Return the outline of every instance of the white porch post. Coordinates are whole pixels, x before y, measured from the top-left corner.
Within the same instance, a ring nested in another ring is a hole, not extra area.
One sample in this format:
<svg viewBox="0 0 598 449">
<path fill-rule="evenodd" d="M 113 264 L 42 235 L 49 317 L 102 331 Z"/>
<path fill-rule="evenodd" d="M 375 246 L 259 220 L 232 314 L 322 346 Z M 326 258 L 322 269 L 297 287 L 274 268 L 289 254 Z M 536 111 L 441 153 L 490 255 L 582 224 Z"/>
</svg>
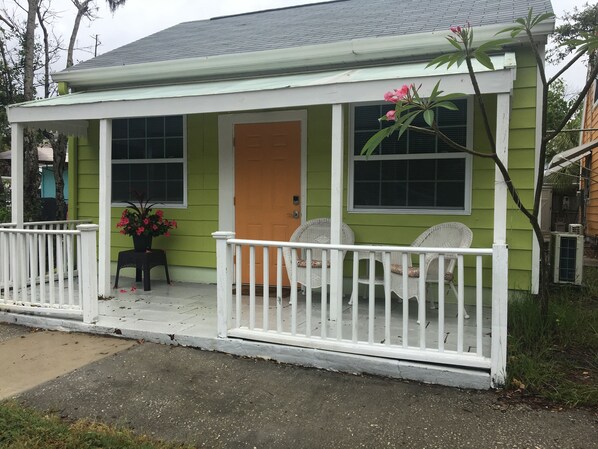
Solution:
<svg viewBox="0 0 598 449">
<path fill-rule="evenodd" d="M 80 268 L 81 295 L 82 294 L 81 302 L 83 314 L 83 322 L 89 324 L 97 322 L 99 313 L 98 300 L 97 269 L 96 246 L 96 234 L 99 225 L 87 224 L 77 226 L 77 230 L 81 232 L 80 249 L 82 265 Z"/>
<path fill-rule="evenodd" d="M 336 104 L 332 106 L 332 135 L 331 160 L 331 244 L 336 245 L 341 244 L 341 232 L 343 205 L 343 180 L 344 132 L 343 109 L 342 104 Z M 338 311 L 342 310 L 342 285 L 343 279 L 342 252 L 332 249 L 331 254 L 330 305 L 330 318 L 336 321 Z"/>
<path fill-rule="evenodd" d="M 111 243 L 110 239 L 111 229 L 111 178 L 112 128 L 110 119 L 100 119 L 99 142 L 99 270 L 98 293 L 102 296 L 109 296 L 111 291 L 110 278 L 110 247 Z"/>
<path fill-rule="evenodd" d="M 232 309 L 232 295 L 233 263 L 232 248 L 228 243 L 228 239 L 232 239 L 236 236 L 234 232 L 213 232 L 212 237 L 216 239 L 217 289 L 217 325 L 218 337 L 223 338 L 227 338 L 228 326 Z"/>
<path fill-rule="evenodd" d="M 24 179 L 24 126 L 20 123 L 13 123 L 11 126 L 11 199 L 11 221 L 16 224 L 18 229 L 22 229 L 23 225 L 24 197 L 23 193 Z"/>
<path fill-rule="evenodd" d="M 504 385 L 506 377 L 507 335 L 508 287 L 508 248 L 506 242 L 506 224 L 508 192 L 506 183 L 500 171 L 496 167 L 495 172 L 494 236 L 493 253 L 492 305 L 492 336 L 491 359 L 491 378 L 492 386 L 496 387 Z M 496 138 L 497 154 L 504 165 L 508 167 L 508 152 L 510 109 L 510 93 L 497 94 L 497 113 Z"/>
</svg>

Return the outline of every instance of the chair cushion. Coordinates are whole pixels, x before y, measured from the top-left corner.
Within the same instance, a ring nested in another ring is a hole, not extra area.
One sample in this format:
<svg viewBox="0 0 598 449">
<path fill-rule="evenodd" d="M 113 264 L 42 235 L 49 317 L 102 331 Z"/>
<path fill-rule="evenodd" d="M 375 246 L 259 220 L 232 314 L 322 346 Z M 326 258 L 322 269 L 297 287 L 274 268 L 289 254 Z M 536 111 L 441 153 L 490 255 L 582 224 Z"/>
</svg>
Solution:
<svg viewBox="0 0 598 449">
<path fill-rule="evenodd" d="M 322 261 L 320 260 L 312 259 L 312 260 L 311 264 L 312 268 L 322 268 Z M 301 268 L 306 268 L 307 266 L 307 260 L 303 259 L 298 259 L 297 262 L 297 266 Z M 330 263 L 331 262 L 327 261 L 327 267 L 330 268 Z"/>
<path fill-rule="evenodd" d="M 411 278 L 420 278 L 420 272 L 419 267 L 408 267 L 407 276 Z M 403 275 L 403 269 L 402 265 L 398 264 L 391 264 L 391 272 L 396 274 Z M 446 272 L 444 278 L 446 282 L 451 282 L 455 276 L 450 272 Z"/>
</svg>

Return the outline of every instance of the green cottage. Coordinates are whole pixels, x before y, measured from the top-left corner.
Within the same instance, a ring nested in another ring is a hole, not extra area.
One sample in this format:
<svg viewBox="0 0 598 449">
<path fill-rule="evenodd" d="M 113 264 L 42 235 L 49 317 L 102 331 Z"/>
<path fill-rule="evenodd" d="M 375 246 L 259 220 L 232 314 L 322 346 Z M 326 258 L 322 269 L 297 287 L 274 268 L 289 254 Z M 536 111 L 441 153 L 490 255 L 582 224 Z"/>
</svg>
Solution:
<svg viewBox="0 0 598 449">
<path fill-rule="evenodd" d="M 439 139 L 409 131 L 399 140 L 388 138 L 370 158 L 360 155 L 364 144 L 384 123 L 377 120 L 393 105 L 382 101 L 385 92 L 413 82 L 425 97 L 439 81 L 442 91 L 463 93 L 458 111 L 438 110 L 438 125 L 450 137 L 468 148 L 486 148 L 488 144 L 465 65 L 426 69 L 427 62 L 452 48 L 446 40 L 450 26 L 471 22 L 478 46 L 533 8 L 534 14 L 552 10 L 549 0 L 533 0 L 488 6 L 472 0 L 434 2 L 433 11 L 423 2 L 413 4 L 409 15 L 388 14 L 400 3 L 378 0 L 340 0 L 183 23 L 54 74 L 63 96 L 12 106 L 8 112 L 13 129 L 13 154 L 22 151 L 22 131 L 27 125 L 69 132 L 69 218 L 97 224 L 97 266 L 91 267 L 91 295 L 108 297 L 120 294 L 112 285 L 119 253 L 132 249 L 131 238 L 120 234 L 117 226 L 126 203 L 139 191 L 179 225 L 169 237 L 154 238 L 153 247 L 165 252 L 173 285 L 162 292 L 176 305 L 176 285 L 210 285 L 213 329 L 205 334 L 181 333 L 191 345 L 315 366 L 389 375 L 454 385 L 486 388 L 504 383 L 508 290 L 538 290 L 538 252 L 529 223 L 512 202 L 493 162 L 449 149 Z M 522 41 L 492 54 L 493 71 L 476 62 L 475 69 L 494 127 L 498 150 L 525 201 L 532 199 L 539 134 L 538 72 L 532 52 Z M 435 243 L 436 251 L 420 251 L 410 246 L 426 229 L 446 223 L 460 223 L 472 231 L 469 247 Z M 328 235 L 289 243 L 297 228 L 325 217 Z M 83 297 L 72 304 L 89 327 L 110 327 L 96 304 L 86 316 Z M 543 46 L 555 23 L 549 20 L 534 30 L 537 43 Z M 424 274 L 422 260 L 433 252 L 437 271 Z M 165 284 L 161 268 L 152 271 L 152 288 Z M 26 228 L 19 207 L 12 209 L 15 228 Z M 310 282 L 317 269 L 326 280 L 316 288 Z M 417 294 L 402 295 L 403 275 Z M 142 331 L 164 336 L 172 333 L 159 326 Z M 8 288 L 0 304 L 17 305 Z M 342 239 L 343 224 L 351 230 L 353 242 Z M 298 281 L 298 269 L 306 269 L 308 282 Z M 292 248 L 292 258 L 283 263 L 284 248 Z M 82 274 L 89 260 L 82 258 L 77 266 Z M 18 182 L 12 204 L 20 204 Z M 122 335 L 140 335 L 133 327 Z M 390 291 L 393 275 L 398 287 Z"/>
</svg>

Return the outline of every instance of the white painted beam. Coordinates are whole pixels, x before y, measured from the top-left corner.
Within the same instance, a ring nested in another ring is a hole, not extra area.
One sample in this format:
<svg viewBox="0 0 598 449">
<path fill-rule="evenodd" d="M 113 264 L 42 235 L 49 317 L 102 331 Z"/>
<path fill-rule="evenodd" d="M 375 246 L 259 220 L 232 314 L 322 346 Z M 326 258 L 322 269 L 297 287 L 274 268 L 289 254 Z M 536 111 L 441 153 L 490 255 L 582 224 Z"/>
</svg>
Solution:
<svg viewBox="0 0 598 449">
<path fill-rule="evenodd" d="M 18 229 L 22 229 L 23 225 L 24 197 L 23 193 L 24 179 L 24 125 L 17 123 L 11 124 L 11 148 L 12 152 L 11 167 L 11 221 L 16 224 Z"/>
<path fill-rule="evenodd" d="M 341 231 L 343 212 L 343 173 L 344 139 L 344 129 L 343 108 L 341 104 L 335 104 L 332 108 L 332 135 L 331 158 L 331 209 L 330 213 L 331 225 L 331 244 L 336 245 L 341 244 Z M 342 301 L 343 261 L 342 252 L 337 250 L 331 250 L 331 257 L 330 302 L 330 316 L 332 320 L 337 319 L 337 311 L 342 310 Z"/>
<path fill-rule="evenodd" d="M 509 132 L 510 110 L 510 94 L 499 94 L 497 97 L 497 112 L 496 135 L 496 149 L 498 156 L 504 165 L 508 167 L 508 152 Z M 495 172 L 494 222 L 494 243 L 506 243 L 506 227 L 507 205 L 507 198 L 508 192 L 506 183 L 497 166 Z"/>
<path fill-rule="evenodd" d="M 10 122 L 37 123 L 51 121 L 76 120 L 94 120 L 106 118 L 121 118 L 139 116 L 155 116 L 223 112 L 230 112 L 301 107 L 317 104 L 332 105 L 342 103 L 377 101 L 382 101 L 382 93 L 406 83 L 414 82 L 422 87 L 418 91 L 423 97 L 428 96 L 438 81 L 442 81 L 442 90 L 458 92 L 468 95 L 474 94 L 467 74 L 451 74 L 439 75 L 430 69 L 429 75 L 417 77 L 400 77 L 395 74 L 389 79 L 309 86 L 274 88 L 267 90 L 224 92 L 218 89 L 208 91 L 162 92 L 159 86 L 151 89 L 144 95 L 139 95 L 134 92 L 118 90 L 112 91 L 109 97 L 84 97 L 88 93 L 81 93 L 77 104 L 66 104 L 57 99 L 54 103 L 47 101 L 47 105 L 27 106 L 14 106 L 8 109 Z M 483 93 L 493 93 L 510 92 L 513 86 L 513 69 L 509 69 L 477 74 L 480 88 Z M 123 96 L 127 92 L 133 97 L 123 101 Z"/>
<path fill-rule="evenodd" d="M 109 296 L 111 291 L 110 278 L 111 212 L 111 168 L 112 138 L 112 120 L 108 119 L 100 119 L 99 146 L 99 268 L 98 293 L 102 296 Z"/>
</svg>

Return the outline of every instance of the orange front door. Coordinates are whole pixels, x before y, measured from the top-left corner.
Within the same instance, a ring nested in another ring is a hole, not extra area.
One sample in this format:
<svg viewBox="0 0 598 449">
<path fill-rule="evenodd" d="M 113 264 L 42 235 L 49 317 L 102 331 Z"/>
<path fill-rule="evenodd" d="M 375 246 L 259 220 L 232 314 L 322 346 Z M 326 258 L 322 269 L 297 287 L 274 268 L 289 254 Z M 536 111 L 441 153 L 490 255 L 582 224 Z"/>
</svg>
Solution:
<svg viewBox="0 0 598 449">
<path fill-rule="evenodd" d="M 288 241 L 291 235 L 300 224 L 301 164 L 301 122 L 278 122 L 272 123 L 235 124 L 235 223 L 236 237 L 242 239 Z M 261 248 L 256 248 L 256 283 L 263 284 L 263 258 Z M 276 283 L 276 251 L 270 251 L 269 285 Z M 242 271 L 244 284 L 249 282 L 249 251 L 244 251 L 242 255 Z M 287 286 L 286 271 L 283 269 L 284 282 Z"/>
</svg>

